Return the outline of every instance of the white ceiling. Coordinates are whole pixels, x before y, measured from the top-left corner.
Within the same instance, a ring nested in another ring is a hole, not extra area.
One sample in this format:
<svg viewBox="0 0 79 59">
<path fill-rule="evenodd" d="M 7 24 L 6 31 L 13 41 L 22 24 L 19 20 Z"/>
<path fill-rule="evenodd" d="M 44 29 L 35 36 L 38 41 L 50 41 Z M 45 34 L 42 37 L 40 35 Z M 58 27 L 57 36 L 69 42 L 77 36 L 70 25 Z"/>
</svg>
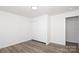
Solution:
<svg viewBox="0 0 79 59">
<path fill-rule="evenodd" d="M 28 17 L 34 17 L 39 16 L 44 14 L 55 15 L 63 13 L 72 11 L 77 10 L 79 10 L 79 6 L 39 6 L 37 10 L 32 10 L 30 6 L 0 6 L 0 10 L 3 11 L 5 11 L 17 14 Z"/>
</svg>

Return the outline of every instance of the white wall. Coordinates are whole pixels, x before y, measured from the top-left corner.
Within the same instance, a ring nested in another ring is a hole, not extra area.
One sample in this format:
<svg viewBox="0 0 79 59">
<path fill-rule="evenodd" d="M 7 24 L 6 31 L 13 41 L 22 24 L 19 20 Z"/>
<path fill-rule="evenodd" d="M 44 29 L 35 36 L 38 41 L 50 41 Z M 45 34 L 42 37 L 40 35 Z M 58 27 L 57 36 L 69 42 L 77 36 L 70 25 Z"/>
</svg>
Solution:
<svg viewBox="0 0 79 59">
<path fill-rule="evenodd" d="M 43 42 L 47 43 L 48 35 L 47 37 L 48 33 L 48 15 L 43 15 L 32 19 L 32 39 Z"/>
<path fill-rule="evenodd" d="M 51 22 L 50 27 L 51 25 L 50 29 L 51 29 L 50 33 L 51 35 L 50 42 L 52 42 L 60 44 L 65 45 L 65 40 L 66 42 L 65 35 L 65 18 L 68 17 L 75 16 L 79 16 L 79 10 L 75 11 L 74 11 L 66 13 L 60 14 L 61 15 L 51 16 L 50 24 Z"/>
<path fill-rule="evenodd" d="M 30 19 L 26 17 L 20 16 L 13 14 L 1 11 L 0 12 L 0 48 L 8 46 L 22 42 L 32 39 L 37 39 L 35 40 L 41 41 L 47 43 L 48 43 L 48 41 L 55 43 L 56 43 L 60 44 L 65 45 L 65 39 L 66 41 L 65 36 L 65 19 L 66 17 L 77 16 L 79 15 L 79 10 L 71 12 L 60 14 L 61 15 L 52 16 L 44 15 L 31 19 L 31 23 L 30 20 Z"/>
<path fill-rule="evenodd" d="M 30 32 L 31 28 L 30 30 L 31 27 L 31 24 L 29 20 L 31 19 L 21 16 L 20 16 L 13 14 L 1 11 L 0 12 L 0 48 L 12 45 L 18 43 L 29 40 L 30 38 L 31 40 L 30 35 L 31 30 Z"/>
</svg>

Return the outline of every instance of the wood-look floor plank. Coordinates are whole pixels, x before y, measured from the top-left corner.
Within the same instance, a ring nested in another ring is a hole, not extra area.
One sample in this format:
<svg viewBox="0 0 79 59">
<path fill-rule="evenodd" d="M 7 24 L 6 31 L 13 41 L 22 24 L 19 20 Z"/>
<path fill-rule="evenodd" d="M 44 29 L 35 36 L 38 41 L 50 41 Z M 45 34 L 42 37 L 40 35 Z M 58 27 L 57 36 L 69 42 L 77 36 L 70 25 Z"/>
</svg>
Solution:
<svg viewBox="0 0 79 59">
<path fill-rule="evenodd" d="M 52 43 L 51 43 L 48 45 L 34 41 L 30 40 L 30 41 L 25 42 L 11 46 L 4 48 L 0 49 L 0 53 L 62 53 L 71 52 L 67 50 L 69 49 L 64 48 L 66 47 L 61 45 L 60 45 Z"/>
</svg>

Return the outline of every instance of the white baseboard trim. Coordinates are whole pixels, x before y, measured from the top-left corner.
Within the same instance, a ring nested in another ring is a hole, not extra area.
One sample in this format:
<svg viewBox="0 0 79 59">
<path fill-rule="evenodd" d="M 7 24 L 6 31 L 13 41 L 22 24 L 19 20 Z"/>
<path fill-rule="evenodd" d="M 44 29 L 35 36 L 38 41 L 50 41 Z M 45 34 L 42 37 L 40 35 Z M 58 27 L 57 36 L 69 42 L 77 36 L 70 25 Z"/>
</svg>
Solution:
<svg viewBox="0 0 79 59">
<path fill-rule="evenodd" d="M 11 46 L 24 42 L 28 41 L 30 40 L 22 40 L 24 41 L 20 41 L 14 42 L 9 44 L 9 43 L 5 45 L 1 46 L 0 45 L 0 49 L 3 48 L 5 48 Z"/>
<path fill-rule="evenodd" d="M 54 42 L 51 41 L 50 43 L 53 43 L 65 46 L 67 44 L 59 42 L 56 42 L 52 41 Z"/>
</svg>

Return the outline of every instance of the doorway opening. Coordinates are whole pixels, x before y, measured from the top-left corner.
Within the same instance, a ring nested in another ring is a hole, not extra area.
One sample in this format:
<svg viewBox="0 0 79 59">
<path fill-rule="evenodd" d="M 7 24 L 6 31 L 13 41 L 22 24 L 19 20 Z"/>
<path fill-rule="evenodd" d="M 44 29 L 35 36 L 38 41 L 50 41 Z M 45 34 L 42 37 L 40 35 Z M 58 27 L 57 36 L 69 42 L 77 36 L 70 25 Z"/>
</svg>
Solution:
<svg viewBox="0 0 79 59">
<path fill-rule="evenodd" d="M 79 35 L 79 16 L 74 16 L 72 17 L 67 17 L 66 20 L 66 47 L 69 51 L 74 52 L 79 52 L 78 49 L 79 51 L 78 47 L 78 43 Z"/>
</svg>

